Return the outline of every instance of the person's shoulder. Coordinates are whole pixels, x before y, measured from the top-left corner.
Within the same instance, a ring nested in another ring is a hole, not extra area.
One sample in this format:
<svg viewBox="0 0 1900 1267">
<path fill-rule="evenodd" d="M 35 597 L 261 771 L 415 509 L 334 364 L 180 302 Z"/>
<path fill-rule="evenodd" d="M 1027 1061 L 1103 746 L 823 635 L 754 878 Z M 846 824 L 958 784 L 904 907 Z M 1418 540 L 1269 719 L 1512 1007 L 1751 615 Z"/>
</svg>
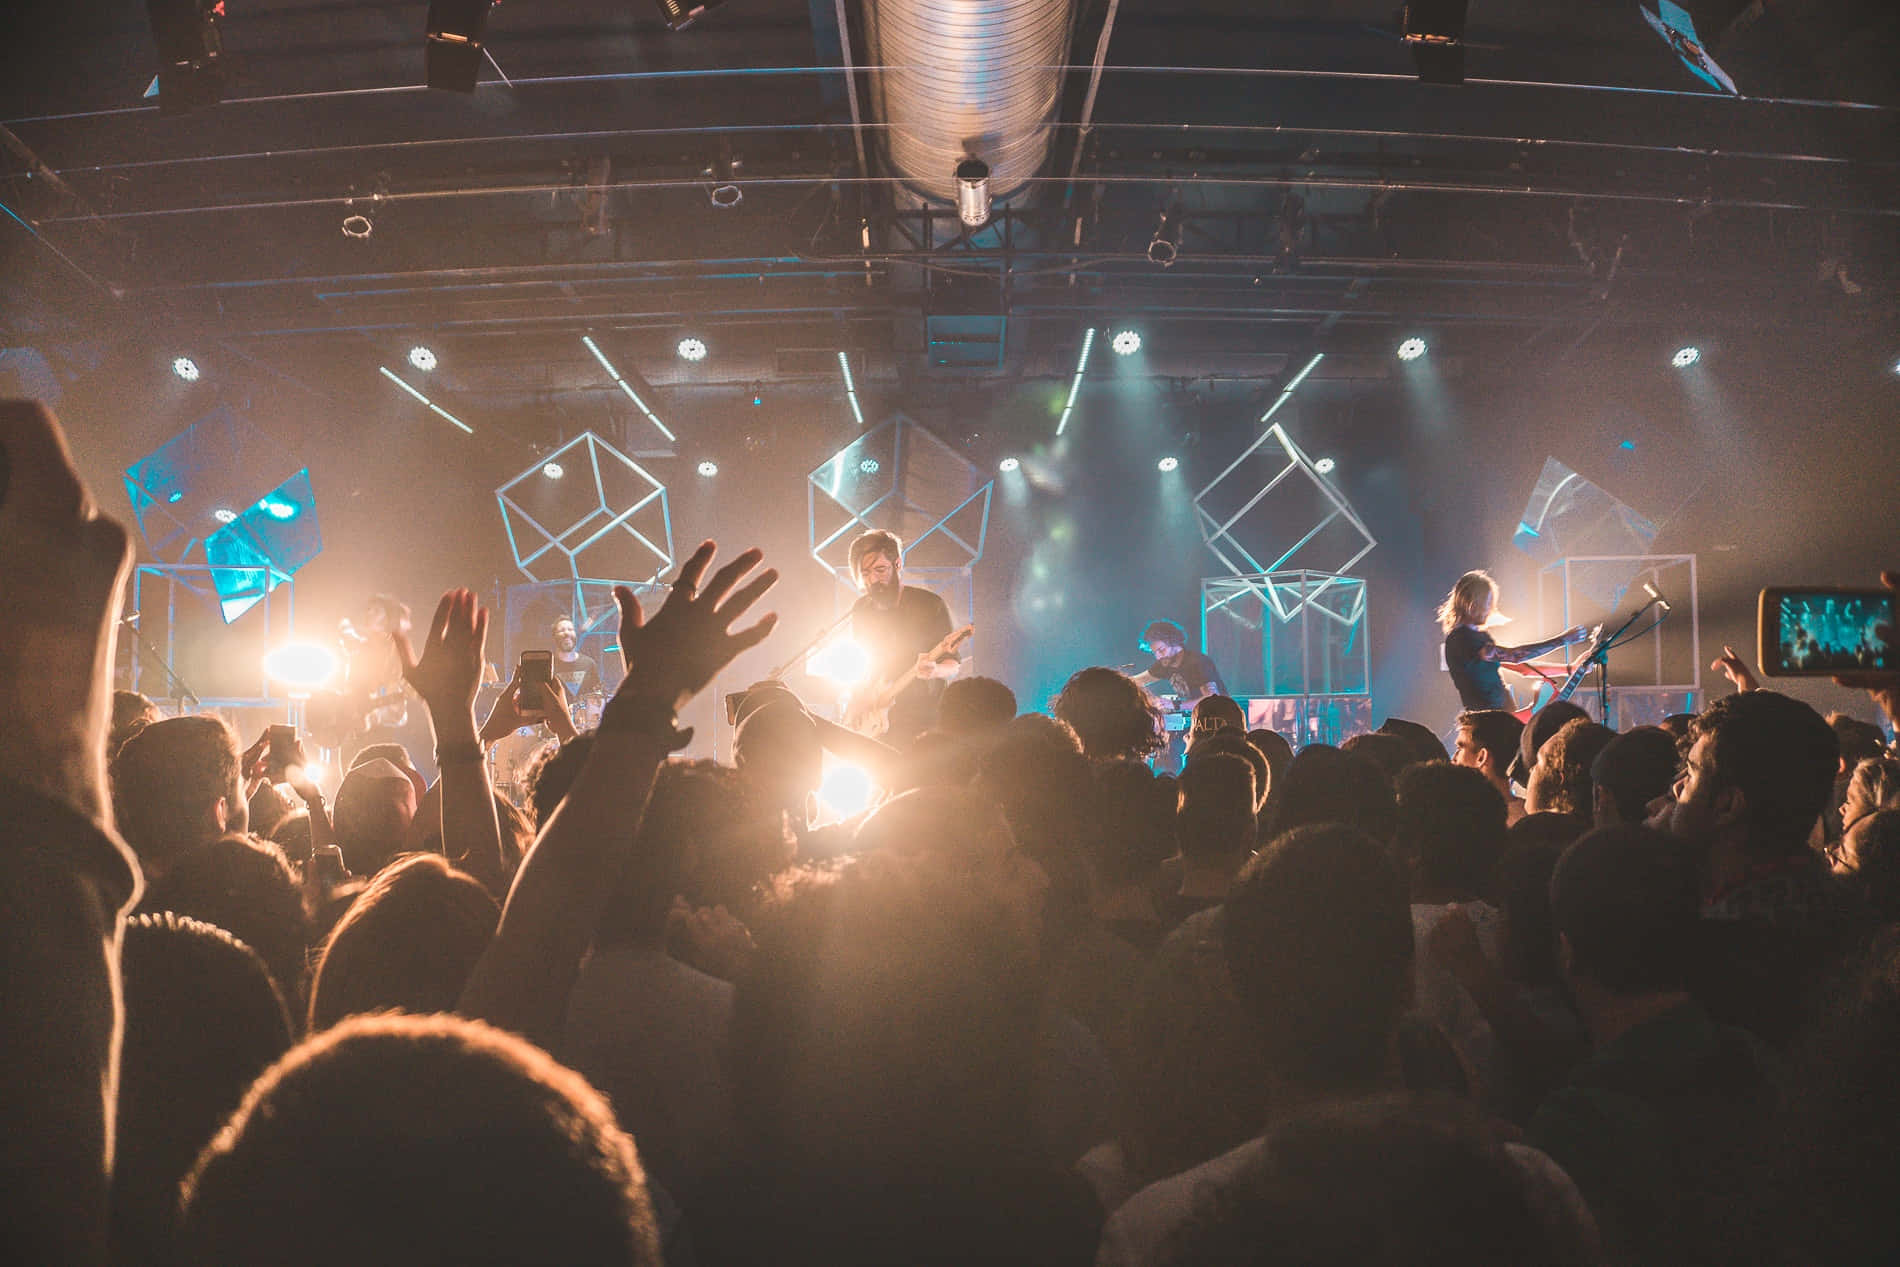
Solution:
<svg viewBox="0 0 1900 1267">
<path fill-rule="evenodd" d="M 1135 1267 L 1153 1262 L 1173 1231 L 1193 1213 L 1196 1195 L 1209 1190 L 1218 1190 L 1233 1182 L 1234 1177 L 1259 1158 L 1266 1142 L 1258 1136 L 1203 1164 L 1145 1186 L 1128 1198 L 1105 1223 L 1096 1267 Z"/>
</svg>

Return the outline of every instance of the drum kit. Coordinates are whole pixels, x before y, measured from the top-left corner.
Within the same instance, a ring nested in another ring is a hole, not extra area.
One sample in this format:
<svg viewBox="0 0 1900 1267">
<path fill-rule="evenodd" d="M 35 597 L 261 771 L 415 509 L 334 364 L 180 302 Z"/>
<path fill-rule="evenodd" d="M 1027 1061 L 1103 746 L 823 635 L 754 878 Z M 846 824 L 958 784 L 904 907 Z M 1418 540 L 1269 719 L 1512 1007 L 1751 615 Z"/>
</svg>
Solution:
<svg viewBox="0 0 1900 1267">
<path fill-rule="evenodd" d="M 528 791 L 526 781 L 529 771 L 545 756 L 559 749 L 560 741 L 544 723 L 518 729 L 495 743 L 489 753 L 492 786 L 518 804 L 525 802 Z M 609 694 L 603 690 L 594 690 L 572 699 L 569 704 L 569 716 L 577 733 L 592 730 L 599 726 Z M 478 696 L 478 714 L 493 706 L 490 698 L 484 703 Z"/>
</svg>

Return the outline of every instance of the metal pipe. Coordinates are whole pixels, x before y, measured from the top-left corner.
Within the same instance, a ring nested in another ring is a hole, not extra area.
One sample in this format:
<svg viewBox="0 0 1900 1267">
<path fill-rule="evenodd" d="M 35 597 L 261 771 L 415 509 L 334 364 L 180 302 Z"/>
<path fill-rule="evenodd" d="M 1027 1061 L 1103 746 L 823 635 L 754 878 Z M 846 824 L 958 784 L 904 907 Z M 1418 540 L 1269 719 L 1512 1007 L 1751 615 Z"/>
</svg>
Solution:
<svg viewBox="0 0 1900 1267">
<path fill-rule="evenodd" d="M 1549 188 L 1416 180 L 1252 176 L 1246 177 L 1120 175 L 1104 173 L 1091 176 L 1091 182 L 1115 185 L 1150 185 L 1249 188 L 1323 188 L 1472 194 L 1693 207 L 1710 207 L 1900 217 L 1900 206 L 1824 206 L 1779 200 L 1713 197 L 1570 188 Z M 556 183 L 388 193 L 379 196 L 386 203 L 608 190 L 702 189 L 701 178 L 616 181 L 595 185 Z M 105 212 L 92 216 L 44 217 L 38 223 L 47 224 L 157 218 L 172 216 L 347 205 L 351 195 L 339 195 Z M 905 185 L 900 177 L 850 178 L 826 172 L 795 176 L 745 179 L 733 182 L 745 188 L 798 187 L 836 184 Z M 1037 186 L 1067 184 L 1067 177 L 1026 176 L 1019 180 L 1019 190 Z M 954 164 L 944 172 L 948 201 L 954 200 Z"/>
</svg>

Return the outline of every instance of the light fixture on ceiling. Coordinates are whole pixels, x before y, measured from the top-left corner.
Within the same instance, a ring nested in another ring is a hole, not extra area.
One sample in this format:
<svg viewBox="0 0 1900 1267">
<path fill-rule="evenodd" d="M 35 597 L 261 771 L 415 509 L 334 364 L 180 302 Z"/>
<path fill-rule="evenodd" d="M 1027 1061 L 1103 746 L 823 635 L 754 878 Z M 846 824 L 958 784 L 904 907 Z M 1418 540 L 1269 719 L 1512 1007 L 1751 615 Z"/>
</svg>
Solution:
<svg viewBox="0 0 1900 1267">
<path fill-rule="evenodd" d="M 695 336 L 686 336 L 679 340 L 676 347 L 677 354 L 681 359 L 691 362 L 698 362 L 704 360 L 708 354 L 708 346 L 703 340 Z"/>
<path fill-rule="evenodd" d="M 881 468 L 879 460 L 873 457 L 864 457 L 858 464 L 859 471 L 863 474 L 869 475 L 878 473 Z"/>
<path fill-rule="evenodd" d="M 1178 460 L 1175 456 L 1169 455 L 1160 459 L 1157 464 L 1157 469 L 1162 472 L 1171 472 L 1176 470 L 1180 464 Z"/>
<path fill-rule="evenodd" d="M 549 461 L 542 467 L 542 475 L 551 480 L 558 480 L 564 477 L 564 468 L 559 462 Z"/>
<path fill-rule="evenodd" d="M 235 522 L 238 517 L 235 511 L 220 506 L 212 511 L 212 516 L 216 522 L 227 525 Z"/>
<path fill-rule="evenodd" d="M 1095 327 L 1089 327 L 1085 332 L 1076 367 L 1056 431 L 1058 438 L 1063 434 L 1074 409 L 1079 390 L 1096 335 Z"/>
<path fill-rule="evenodd" d="M 192 358 L 180 355 L 174 358 L 171 364 L 171 368 L 176 376 L 185 382 L 196 382 L 200 377 L 200 368 Z"/>
<path fill-rule="evenodd" d="M 1018 458 L 1011 456 L 1001 460 L 998 467 L 999 471 L 1003 473 L 1009 473 L 1018 470 L 1020 466 L 1020 462 Z"/>
<path fill-rule="evenodd" d="M 1116 332 L 1111 341 L 1111 347 L 1118 355 L 1127 356 L 1137 352 L 1142 345 L 1142 338 L 1139 332 L 1132 329 L 1124 329 Z"/>
<path fill-rule="evenodd" d="M 675 31 L 683 30 L 707 12 L 723 4 L 725 0 L 656 0 L 662 17 L 668 27 Z"/>
<path fill-rule="evenodd" d="M 1429 347 L 1423 338 L 1411 337 L 1404 340 L 1399 344 L 1396 354 L 1401 361 L 1409 362 L 1416 360 L 1425 355 Z"/>
<path fill-rule="evenodd" d="M 1465 78 L 1464 40 L 1467 22 L 1468 0 L 1407 0 L 1402 9 L 1402 41 L 1411 49 L 1418 76 L 1423 83 L 1462 84 Z"/>
<path fill-rule="evenodd" d="M 209 4 L 196 0 L 147 0 L 145 5 L 158 53 L 159 69 L 155 80 L 160 114 L 175 114 L 218 103 L 222 98 L 224 83 L 221 38 L 217 24 L 225 17 L 223 4 Z"/>
<path fill-rule="evenodd" d="M 1315 471 L 1321 475 L 1330 474 L 1336 467 L 1335 459 L 1327 455 L 1316 460 L 1314 464 Z"/>
<path fill-rule="evenodd" d="M 1681 347 L 1674 354 L 1670 363 L 1676 368 L 1683 369 L 1695 365 L 1700 359 L 1699 349 L 1692 345 Z"/>
<path fill-rule="evenodd" d="M 696 469 L 700 476 L 709 478 L 715 476 L 720 472 L 717 463 L 709 459 L 699 462 Z"/>
<path fill-rule="evenodd" d="M 989 182 L 990 169 L 987 163 L 975 157 L 969 157 L 960 162 L 955 170 L 958 215 L 962 225 L 972 229 L 979 228 L 989 221 L 991 209 Z"/>
<path fill-rule="evenodd" d="M 1147 248 L 1147 258 L 1153 263 L 1164 268 L 1171 267 L 1178 257 L 1181 229 L 1176 208 L 1170 207 L 1162 212 L 1154 235 Z"/>
<path fill-rule="evenodd" d="M 493 0 L 430 0 L 426 22 L 425 77 L 428 88 L 468 94 L 474 91 L 483 54 L 486 20 Z"/>
<path fill-rule="evenodd" d="M 407 356 L 408 361 L 415 369 L 425 372 L 432 371 L 438 364 L 436 354 L 429 347 L 422 345 L 416 345 L 409 349 Z"/>
</svg>

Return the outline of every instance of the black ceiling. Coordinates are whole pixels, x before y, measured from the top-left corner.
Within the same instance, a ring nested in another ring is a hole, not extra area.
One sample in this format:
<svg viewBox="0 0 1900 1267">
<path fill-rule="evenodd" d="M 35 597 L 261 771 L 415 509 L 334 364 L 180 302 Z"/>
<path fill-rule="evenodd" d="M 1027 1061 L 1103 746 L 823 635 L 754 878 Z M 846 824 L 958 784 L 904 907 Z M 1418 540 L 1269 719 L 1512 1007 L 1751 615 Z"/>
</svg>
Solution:
<svg viewBox="0 0 1900 1267">
<path fill-rule="evenodd" d="M 1047 371 L 1085 325 L 1131 315 L 1193 331 L 1201 348 L 1240 327 L 1251 349 L 1367 345 L 1419 326 L 1512 336 L 1646 326 L 1892 328 L 1900 282 L 1900 11 L 1884 0 L 1700 5 L 1717 57 L 1750 97 L 1733 100 L 1696 81 L 1628 3 L 1473 2 L 1465 85 L 1417 83 L 1389 0 L 1126 0 L 1120 4 L 1088 134 L 1078 126 L 1107 0 L 1081 4 L 1049 164 L 978 234 L 958 238 L 894 211 L 871 119 L 868 169 L 860 169 L 830 0 L 731 0 L 685 33 L 667 32 L 646 0 L 499 4 L 488 22 L 494 65 L 471 97 L 421 88 L 424 4 L 229 0 L 224 42 L 235 72 L 222 105 L 168 118 L 140 99 L 156 59 L 142 4 L 46 5 L 23 15 L 0 108 L 6 120 L 3 317 L 7 342 L 52 344 L 94 329 L 184 328 L 261 349 L 321 341 L 399 348 L 418 335 L 483 341 L 487 362 L 545 365 L 583 329 L 658 340 L 690 325 L 751 349 L 744 375 L 768 374 L 785 348 L 857 348 L 871 373 L 925 369 L 932 319 L 992 315 L 1006 331 L 1002 372 Z M 1179 262 L 1159 269 L 1145 251 L 1163 208 L 1183 225 Z M 744 202 L 730 211 L 711 205 L 709 171 L 732 159 Z M 375 226 L 360 242 L 339 231 L 353 213 Z M 862 58 L 862 13 L 846 5 Z"/>
</svg>

